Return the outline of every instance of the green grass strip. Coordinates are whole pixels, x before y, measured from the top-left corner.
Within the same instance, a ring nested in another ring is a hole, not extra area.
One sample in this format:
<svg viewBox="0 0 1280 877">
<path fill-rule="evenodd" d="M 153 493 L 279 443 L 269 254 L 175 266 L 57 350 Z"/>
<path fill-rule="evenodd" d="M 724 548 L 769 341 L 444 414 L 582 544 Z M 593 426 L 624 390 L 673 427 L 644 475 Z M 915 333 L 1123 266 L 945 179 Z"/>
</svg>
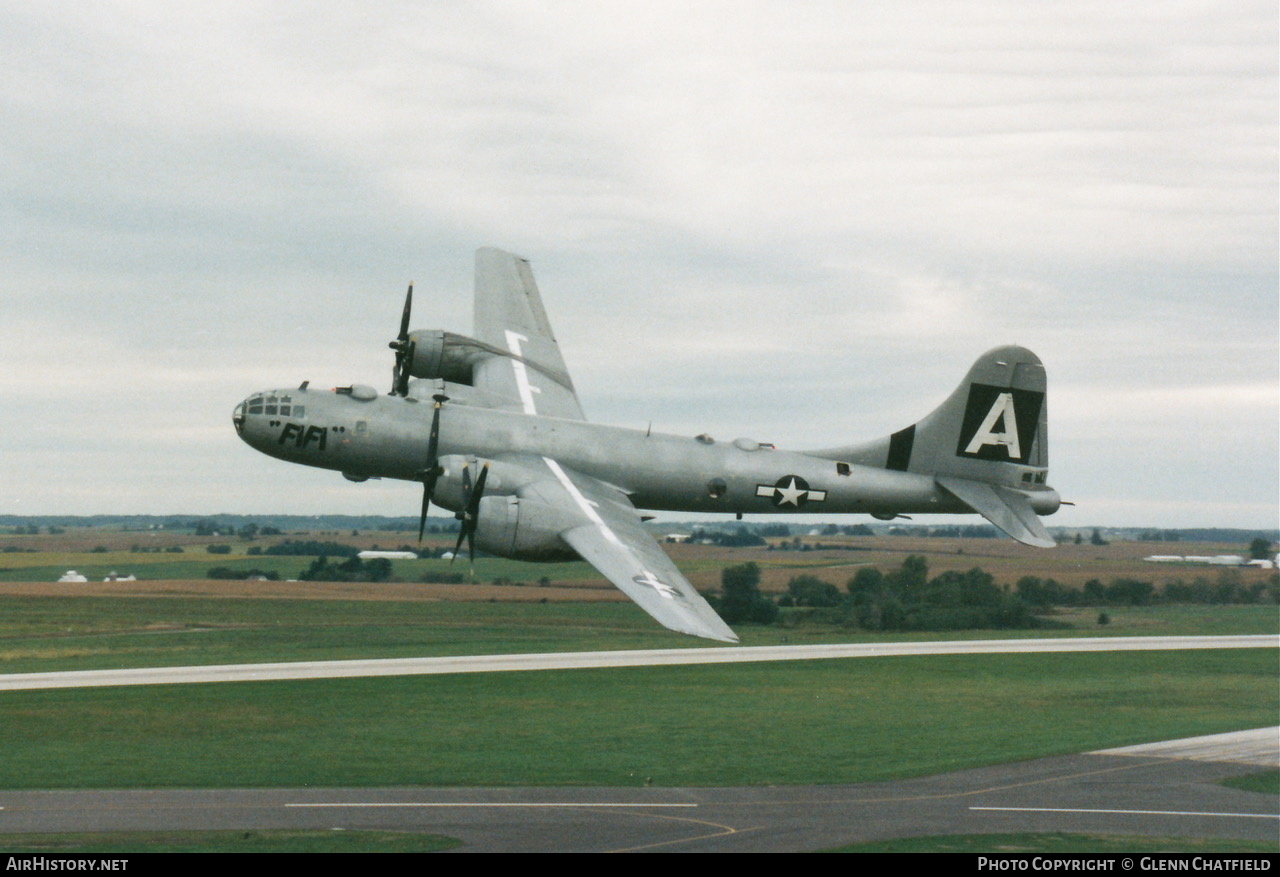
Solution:
<svg viewBox="0 0 1280 877">
<path fill-rule="evenodd" d="M 1222 785 L 1232 788 L 1272 795 L 1280 795 L 1280 769 L 1275 769 L 1222 780 Z"/>
<path fill-rule="evenodd" d="M 1280 851 L 1280 843 L 1214 838 L 1157 837 L 1058 833 L 1013 833 L 1008 834 L 938 836 L 907 838 L 856 844 L 828 851 L 858 853 L 949 853 L 997 855 L 1006 854 L 1077 854 L 1170 853 L 1192 854 L 1213 853 L 1275 853 Z"/>
<path fill-rule="evenodd" d="M 122 832 L 55 834 L 18 834 L 0 835 L 0 844 L 7 854 L 23 854 L 116 856 L 137 853 L 415 853 L 448 850 L 461 845 L 462 841 L 437 835 L 355 830 L 301 831 L 264 830 L 260 831 L 202 831 Z"/>
<path fill-rule="evenodd" d="M 433 785 L 729 785 L 863 782 L 939 773 L 984 765 L 1271 725 L 1279 711 L 1276 650 L 1257 650 L 910 657 L 719 665 L 12 692 L 0 695 L 0 788 L 263 787 Z"/>
</svg>

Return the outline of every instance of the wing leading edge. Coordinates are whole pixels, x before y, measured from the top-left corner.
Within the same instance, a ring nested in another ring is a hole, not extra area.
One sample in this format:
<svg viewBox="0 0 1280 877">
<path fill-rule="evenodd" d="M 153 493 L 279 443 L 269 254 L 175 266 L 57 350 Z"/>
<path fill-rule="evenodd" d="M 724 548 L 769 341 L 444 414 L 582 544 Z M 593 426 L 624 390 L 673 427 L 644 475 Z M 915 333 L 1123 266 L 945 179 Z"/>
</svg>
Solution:
<svg viewBox="0 0 1280 877">
<path fill-rule="evenodd" d="M 550 477 L 537 480 L 536 492 L 540 501 L 553 503 L 567 525 L 560 532 L 560 538 L 661 624 L 674 631 L 735 644 L 739 639 L 677 568 L 642 525 L 639 514 L 625 494 L 598 480 L 567 469 L 551 458 L 544 458 Z"/>
</svg>

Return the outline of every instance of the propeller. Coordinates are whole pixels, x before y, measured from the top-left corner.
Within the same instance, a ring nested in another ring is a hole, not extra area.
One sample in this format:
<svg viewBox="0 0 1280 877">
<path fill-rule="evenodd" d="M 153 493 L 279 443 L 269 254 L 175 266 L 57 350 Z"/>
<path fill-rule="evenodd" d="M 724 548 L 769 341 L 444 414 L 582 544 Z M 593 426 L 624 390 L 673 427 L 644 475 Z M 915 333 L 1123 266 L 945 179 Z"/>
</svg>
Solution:
<svg viewBox="0 0 1280 877">
<path fill-rule="evenodd" d="M 469 467 L 464 463 L 462 474 L 464 501 L 464 508 L 455 515 L 461 522 L 458 539 L 455 546 L 453 559 L 456 559 L 464 538 L 467 542 L 470 560 L 474 564 L 474 536 L 477 526 L 480 501 L 483 497 L 484 486 L 490 464 L 485 463 L 473 488 L 471 482 Z"/>
<path fill-rule="evenodd" d="M 439 475 L 442 473 L 438 457 L 440 415 L 442 404 L 448 400 L 447 396 L 438 394 L 432 397 L 435 402 L 431 427 L 428 443 L 426 467 L 418 473 L 423 483 L 424 487 L 420 518 L 419 541 L 422 542 L 429 507 Z"/>
<path fill-rule="evenodd" d="M 415 345 L 410 339 L 408 330 L 412 307 L 413 285 L 411 281 L 407 292 L 398 336 L 394 341 L 389 343 L 389 348 L 397 352 L 393 372 L 393 385 L 390 395 L 406 396 L 408 391 L 409 367 L 414 357 Z"/>
</svg>

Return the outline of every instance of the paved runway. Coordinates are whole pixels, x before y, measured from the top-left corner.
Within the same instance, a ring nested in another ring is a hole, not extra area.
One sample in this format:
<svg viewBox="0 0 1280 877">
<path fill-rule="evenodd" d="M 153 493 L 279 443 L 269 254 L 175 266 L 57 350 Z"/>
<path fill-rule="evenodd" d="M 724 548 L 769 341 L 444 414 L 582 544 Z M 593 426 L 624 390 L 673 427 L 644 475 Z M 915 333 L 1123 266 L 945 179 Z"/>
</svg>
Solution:
<svg viewBox="0 0 1280 877">
<path fill-rule="evenodd" d="M 0 675 L 0 691 L 87 687 L 415 675 L 661 665 L 678 665 L 914 655 L 1252 648 L 1280 648 L 1280 635 L 1246 636 L 1113 637 L 874 643 L 796 646 L 700 648 L 657 650 L 471 656 L 171 667 L 16 674 Z"/>
<path fill-rule="evenodd" d="M 1280 806 L 1275 796 L 1234 790 L 1216 784 L 1223 778 L 1258 770 L 1254 764 L 1237 762 L 1242 746 L 1249 759 L 1280 767 L 1280 728 L 1266 728 L 1244 733 L 1126 749 L 1127 754 L 1095 753 L 1036 760 L 897 782 L 834 786 L 727 788 L 294 789 L 278 790 L 0 792 L 0 847 L 5 833 L 204 829 L 374 829 L 444 834 L 464 840 L 463 852 L 534 851 L 595 852 L 647 851 L 762 852 L 819 850 L 853 842 L 920 835 L 1038 831 L 1233 838 L 1280 842 Z M 1189 748 L 1200 754 L 1196 760 L 1162 754 Z"/>
</svg>

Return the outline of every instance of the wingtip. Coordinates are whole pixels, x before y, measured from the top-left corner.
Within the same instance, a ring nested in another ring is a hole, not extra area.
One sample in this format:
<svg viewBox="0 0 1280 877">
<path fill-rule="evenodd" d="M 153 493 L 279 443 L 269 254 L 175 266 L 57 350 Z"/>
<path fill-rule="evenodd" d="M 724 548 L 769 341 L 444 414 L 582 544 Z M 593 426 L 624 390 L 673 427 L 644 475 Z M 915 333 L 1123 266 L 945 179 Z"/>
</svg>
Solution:
<svg viewBox="0 0 1280 877">
<path fill-rule="evenodd" d="M 684 631 L 700 638 L 721 642 L 733 645 L 739 644 L 739 637 L 730 629 L 726 625 L 723 631 L 713 630 Z"/>
</svg>

